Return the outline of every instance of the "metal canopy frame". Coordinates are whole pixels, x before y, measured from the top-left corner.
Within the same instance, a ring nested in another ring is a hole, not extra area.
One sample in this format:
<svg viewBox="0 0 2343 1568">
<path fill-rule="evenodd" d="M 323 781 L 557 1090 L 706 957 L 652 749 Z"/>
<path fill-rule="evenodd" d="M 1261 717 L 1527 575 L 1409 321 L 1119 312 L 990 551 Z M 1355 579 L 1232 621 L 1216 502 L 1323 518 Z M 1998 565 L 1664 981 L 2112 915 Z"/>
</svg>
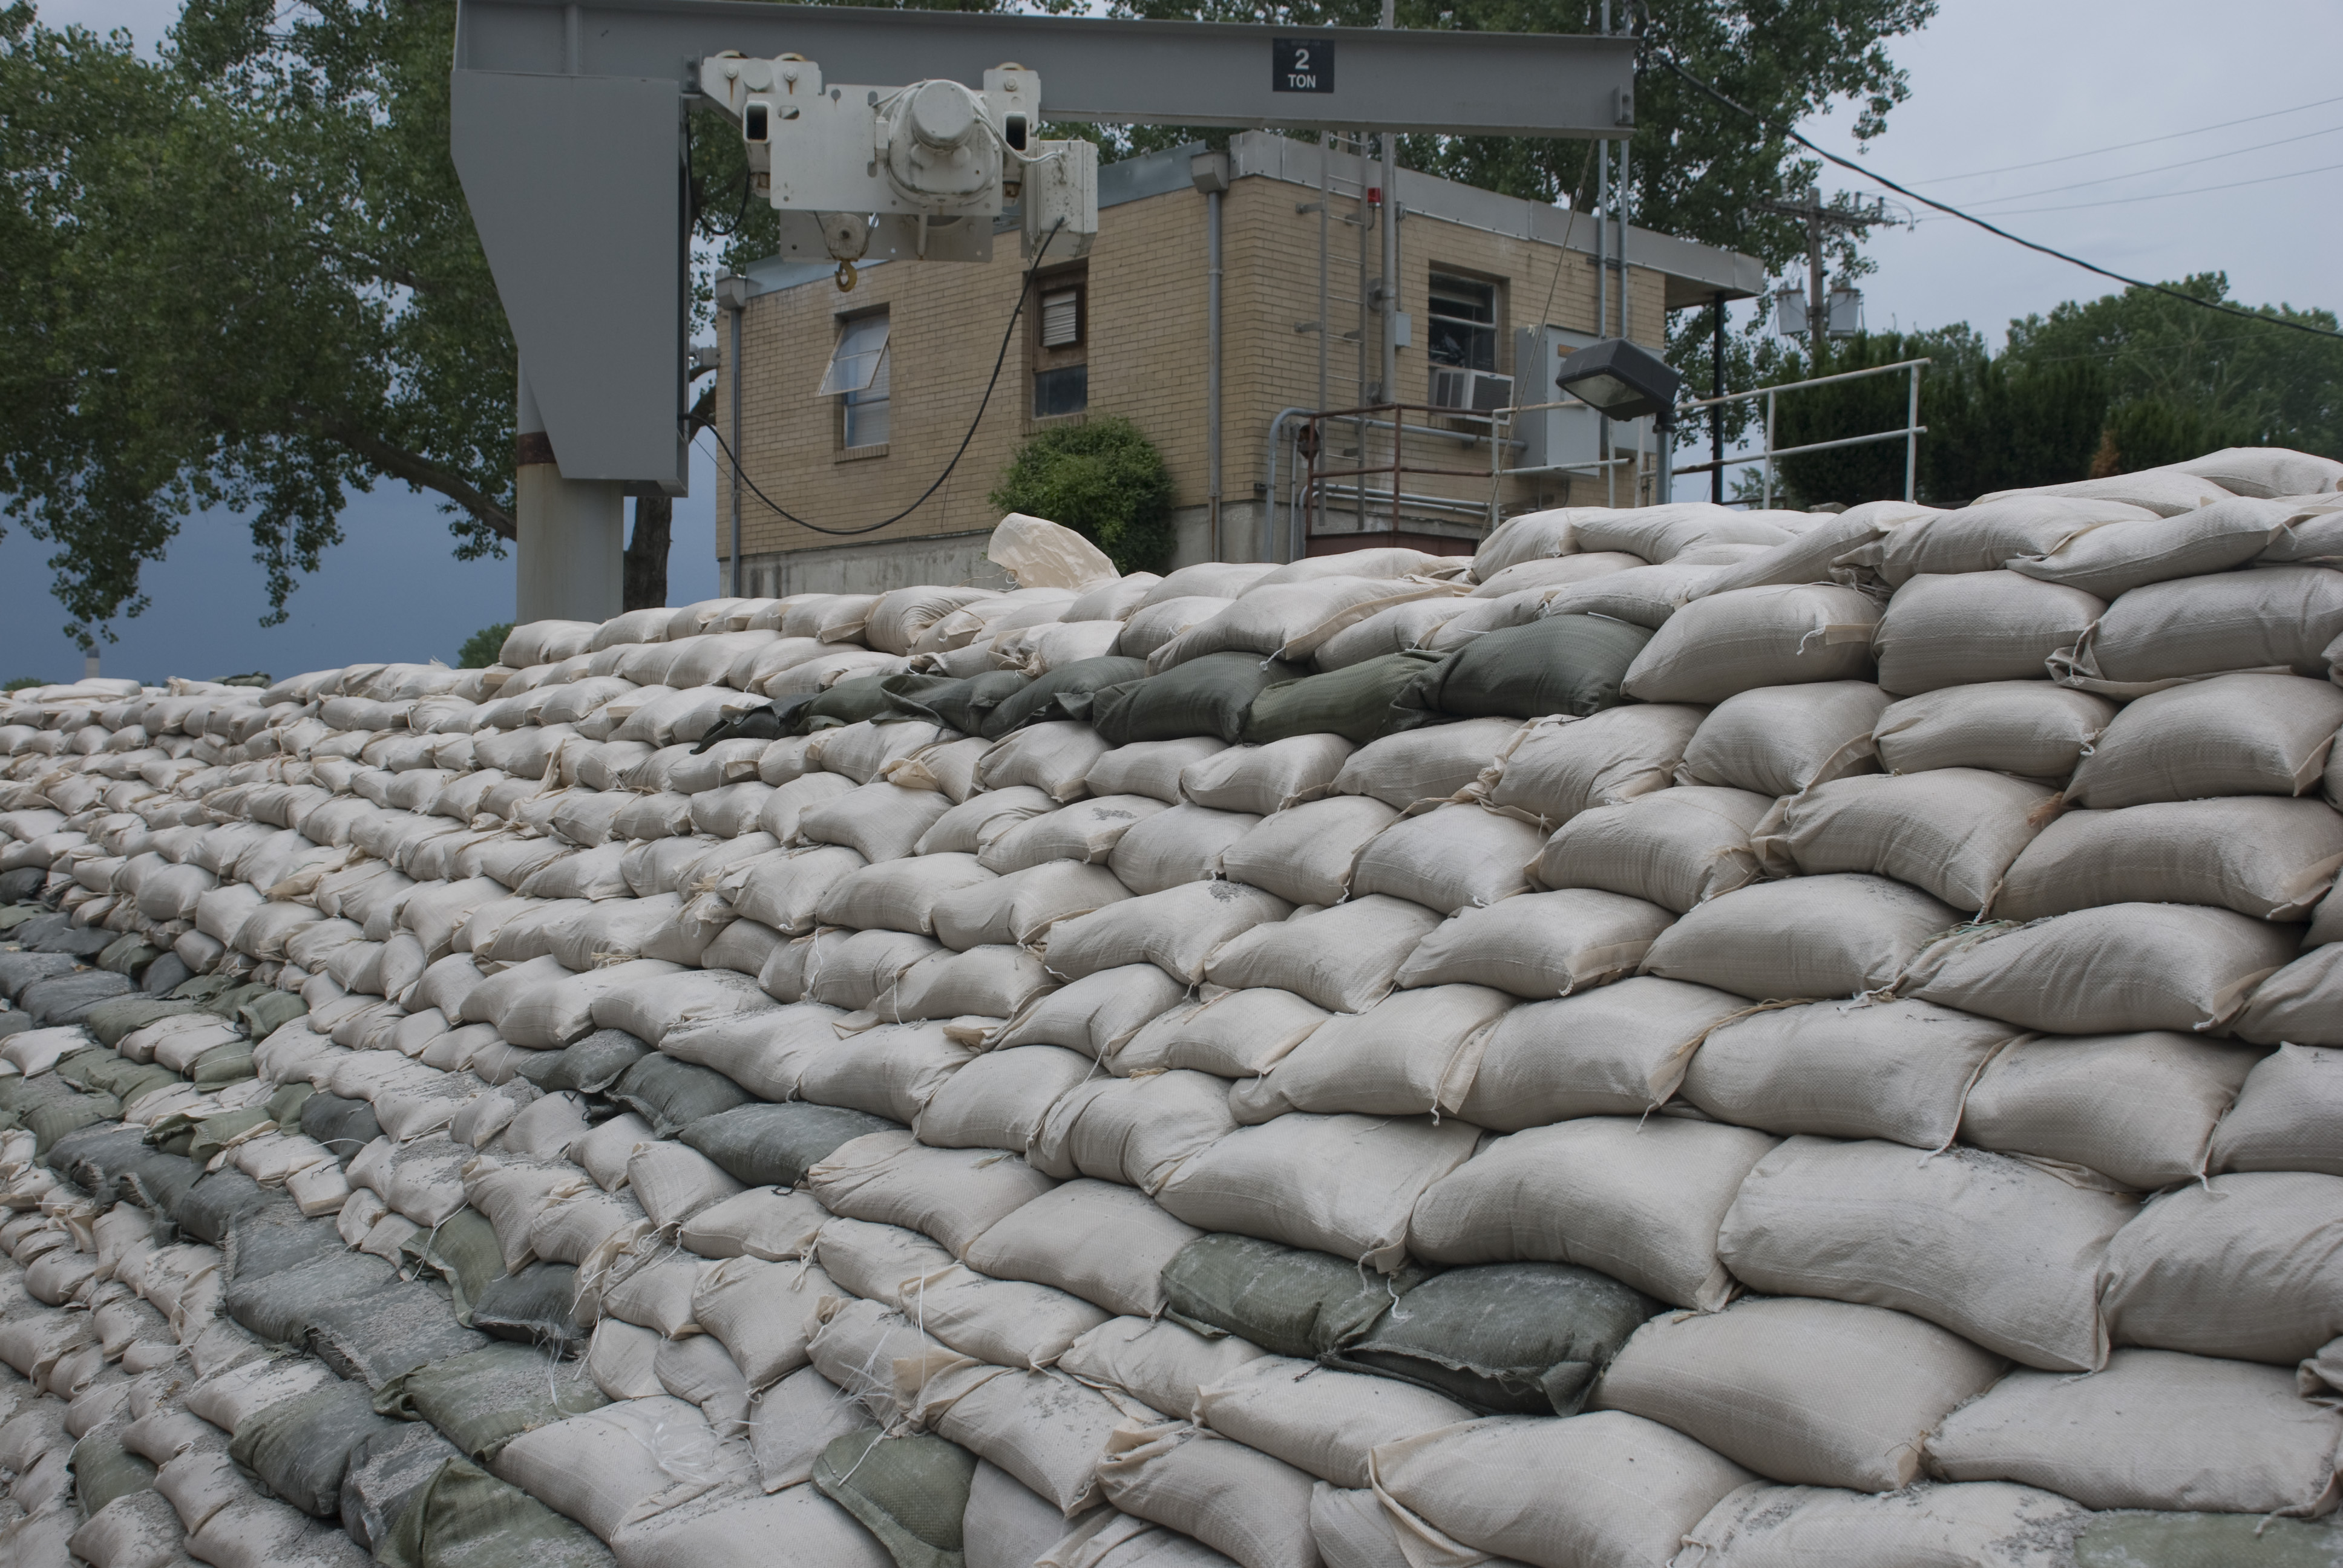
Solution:
<svg viewBox="0 0 2343 1568">
<path fill-rule="evenodd" d="M 836 80 L 900 83 L 941 76 L 978 85 L 985 68 L 1012 60 L 1041 74 L 1049 119 L 1308 130 L 1330 125 L 1378 131 L 1584 138 L 1625 136 L 1632 131 L 1634 42 L 1628 37 L 1269 26 L 769 5 L 758 0 L 459 0 L 454 55 L 450 148 L 561 477 L 687 494 L 686 375 L 689 264 L 683 116 L 697 95 L 696 61 L 710 54 L 804 55 Z M 1272 44 L 1299 37 L 1333 42 L 1330 91 L 1273 91 Z"/>
</svg>

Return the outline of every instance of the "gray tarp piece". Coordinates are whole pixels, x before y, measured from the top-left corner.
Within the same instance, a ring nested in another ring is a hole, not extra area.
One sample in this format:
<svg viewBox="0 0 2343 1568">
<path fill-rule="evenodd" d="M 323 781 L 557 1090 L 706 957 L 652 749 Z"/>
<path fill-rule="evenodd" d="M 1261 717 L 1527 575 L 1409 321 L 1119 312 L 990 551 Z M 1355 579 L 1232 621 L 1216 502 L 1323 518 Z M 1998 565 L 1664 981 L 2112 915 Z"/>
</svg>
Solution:
<svg viewBox="0 0 2343 1568">
<path fill-rule="evenodd" d="M 1201 1332 L 1234 1334 L 1275 1353 L 1303 1358 L 1331 1357 L 1367 1334 L 1396 1300 L 1430 1278 L 1426 1271 L 1411 1264 L 1388 1276 L 1371 1275 L 1348 1260 L 1231 1233 L 1212 1233 L 1188 1243 L 1163 1270 L 1168 1316 Z"/>
</svg>

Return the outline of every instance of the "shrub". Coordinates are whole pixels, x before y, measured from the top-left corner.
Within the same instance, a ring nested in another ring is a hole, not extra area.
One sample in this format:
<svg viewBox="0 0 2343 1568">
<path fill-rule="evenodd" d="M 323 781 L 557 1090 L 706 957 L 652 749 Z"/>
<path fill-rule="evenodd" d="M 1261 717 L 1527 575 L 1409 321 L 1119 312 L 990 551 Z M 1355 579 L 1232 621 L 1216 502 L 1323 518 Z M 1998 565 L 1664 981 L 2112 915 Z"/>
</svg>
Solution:
<svg viewBox="0 0 2343 1568">
<path fill-rule="evenodd" d="M 1161 453 L 1130 419 L 1108 415 L 1043 431 L 1021 446 L 988 500 L 996 510 L 1022 512 L 1060 523 L 1092 540 L 1123 573 L 1167 570 L 1174 541 L 1170 519 L 1174 487 Z"/>
<path fill-rule="evenodd" d="M 495 664 L 503 644 L 513 629 L 514 622 L 494 624 L 475 633 L 464 642 L 458 653 L 458 667 L 465 668 L 486 668 Z"/>
<path fill-rule="evenodd" d="M 17 690 L 42 686 L 47 683 L 38 677 L 24 676 L 7 680 L 4 686 L 0 686 L 0 691 L 13 692 Z"/>
</svg>

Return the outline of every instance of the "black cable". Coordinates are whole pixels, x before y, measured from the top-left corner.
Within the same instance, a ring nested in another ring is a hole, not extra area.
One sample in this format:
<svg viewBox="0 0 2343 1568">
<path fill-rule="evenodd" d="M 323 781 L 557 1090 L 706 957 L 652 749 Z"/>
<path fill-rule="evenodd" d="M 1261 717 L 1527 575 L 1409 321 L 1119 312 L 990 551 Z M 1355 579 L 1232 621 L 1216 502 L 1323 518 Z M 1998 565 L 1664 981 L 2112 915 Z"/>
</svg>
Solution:
<svg viewBox="0 0 2343 1568">
<path fill-rule="evenodd" d="M 1054 224 L 1037 249 L 1025 275 L 982 398 L 960 447 L 937 477 L 919 498 L 895 515 L 870 525 L 850 528 L 830 528 L 796 517 L 766 496 L 747 475 L 738 457 L 711 423 L 707 428 L 733 466 L 733 472 L 761 504 L 783 518 L 815 532 L 836 537 L 851 537 L 875 532 L 903 519 L 930 498 L 953 472 L 978 429 L 998 380 L 1024 303 L 1049 246 L 1064 224 L 1062 216 Z"/>
<path fill-rule="evenodd" d="M 2207 310 L 2331 338 L 2343 337 L 2343 333 L 2197 297 L 2170 286 L 2134 278 L 2008 232 L 1986 220 L 1912 190 L 1867 167 L 1822 147 L 1792 127 L 1780 127 L 1777 133 L 1833 164 L 1866 177 L 1894 192 L 2011 242 L 2129 286 L 2157 293 Z M 1705 95 L 1765 128 L 1773 131 L 1762 115 L 1741 105 L 1679 63 L 1666 49 L 1647 45 L 1663 65 Z"/>
</svg>

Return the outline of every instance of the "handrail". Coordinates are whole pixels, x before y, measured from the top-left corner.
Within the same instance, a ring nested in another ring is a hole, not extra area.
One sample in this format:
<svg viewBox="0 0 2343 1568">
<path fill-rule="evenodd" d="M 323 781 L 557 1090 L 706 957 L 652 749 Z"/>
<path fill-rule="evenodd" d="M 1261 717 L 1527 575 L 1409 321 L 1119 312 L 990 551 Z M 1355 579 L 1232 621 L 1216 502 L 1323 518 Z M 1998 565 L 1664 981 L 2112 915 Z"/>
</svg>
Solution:
<svg viewBox="0 0 2343 1568">
<path fill-rule="evenodd" d="M 1690 400 L 1678 405 L 1678 414 L 1761 397 L 1765 399 L 1764 447 L 1756 454 L 1733 458 L 1716 459 L 1669 468 L 1670 475 L 1704 473 L 1755 462 L 1764 464 L 1763 506 L 1771 509 L 1775 486 L 1775 465 L 1781 457 L 1900 438 L 1906 443 L 1905 500 L 1914 502 L 1916 496 L 1916 441 L 1928 429 L 1919 423 L 1919 377 L 1933 359 L 1923 357 L 1762 387 L 1716 397 Z M 1908 373 L 1907 418 L 1901 428 L 1781 448 L 1773 445 L 1779 393 L 1899 372 Z"/>
</svg>

